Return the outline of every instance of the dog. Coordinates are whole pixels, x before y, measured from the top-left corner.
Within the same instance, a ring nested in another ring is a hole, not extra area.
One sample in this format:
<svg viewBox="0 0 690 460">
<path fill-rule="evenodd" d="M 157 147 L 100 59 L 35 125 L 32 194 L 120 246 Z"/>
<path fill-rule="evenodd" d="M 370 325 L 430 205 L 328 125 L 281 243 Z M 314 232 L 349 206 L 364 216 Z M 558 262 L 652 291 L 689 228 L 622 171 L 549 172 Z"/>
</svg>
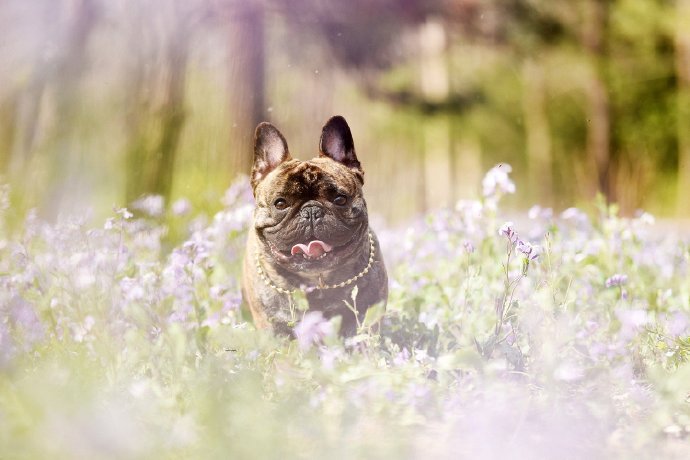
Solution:
<svg viewBox="0 0 690 460">
<path fill-rule="evenodd" d="M 387 274 L 377 237 L 369 225 L 366 201 L 363 196 L 364 172 L 357 158 L 350 129 L 344 117 L 334 115 L 323 127 L 319 145 L 319 156 L 307 161 L 293 160 L 284 137 L 276 127 L 266 122 L 260 123 L 255 130 L 254 159 L 250 180 L 256 203 L 247 243 L 243 269 L 242 291 L 256 327 L 260 329 L 271 329 L 278 334 L 292 335 L 292 328 L 304 313 L 296 310 L 294 296 L 298 290 L 306 297 L 309 311 L 320 311 L 326 319 L 342 316 L 340 334 L 346 337 L 354 335 L 367 310 L 376 303 L 385 306 L 388 294 Z"/>
</svg>

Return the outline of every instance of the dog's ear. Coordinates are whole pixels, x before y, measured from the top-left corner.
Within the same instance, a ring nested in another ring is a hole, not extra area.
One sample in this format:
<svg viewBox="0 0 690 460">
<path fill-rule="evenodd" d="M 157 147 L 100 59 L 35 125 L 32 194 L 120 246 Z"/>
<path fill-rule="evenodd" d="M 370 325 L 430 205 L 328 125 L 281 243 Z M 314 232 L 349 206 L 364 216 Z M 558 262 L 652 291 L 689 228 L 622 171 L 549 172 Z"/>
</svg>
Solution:
<svg viewBox="0 0 690 460">
<path fill-rule="evenodd" d="M 353 139 L 350 129 L 345 119 L 341 116 L 335 116 L 330 118 L 323 128 L 319 148 L 321 157 L 328 157 L 352 169 L 362 184 L 364 173 L 358 160 L 355 151 Z"/>
<path fill-rule="evenodd" d="M 254 190 L 259 182 L 284 161 L 291 159 L 286 141 L 282 134 L 274 126 L 267 122 L 262 122 L 257 127 L 255 132 L 254 151 L 254 162 L 251 174 L 251 185 Z"/>
</svg>

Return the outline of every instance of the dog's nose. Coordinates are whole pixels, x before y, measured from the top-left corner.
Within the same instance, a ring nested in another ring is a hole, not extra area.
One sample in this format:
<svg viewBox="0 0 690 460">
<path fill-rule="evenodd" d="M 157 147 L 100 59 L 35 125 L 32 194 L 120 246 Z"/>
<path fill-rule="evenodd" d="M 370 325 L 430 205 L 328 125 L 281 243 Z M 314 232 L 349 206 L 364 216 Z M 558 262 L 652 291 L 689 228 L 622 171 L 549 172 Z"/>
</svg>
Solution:
<svg viewBox="0 0 690 460">
<path fill-rule="evenodd" d="M 319 220 L 324 216 L 324 212 L 322 207 L 317 205 L 306 205 L 301 209 L 300 213 L 303 218 L 310 221 L 315 222 Z"/>
</svg>

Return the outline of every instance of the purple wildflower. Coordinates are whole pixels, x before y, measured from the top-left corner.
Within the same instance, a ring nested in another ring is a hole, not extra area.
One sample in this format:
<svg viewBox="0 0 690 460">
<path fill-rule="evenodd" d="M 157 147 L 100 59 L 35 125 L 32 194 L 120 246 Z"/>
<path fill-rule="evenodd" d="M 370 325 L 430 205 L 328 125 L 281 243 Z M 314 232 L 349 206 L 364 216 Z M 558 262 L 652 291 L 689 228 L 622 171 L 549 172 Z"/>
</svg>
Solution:
<svg viewBox="0 0 690 460">
<path fill-rule="evenodd" d="M 119 284 L 124 297 L 128 302 L 134 302 L 139 301 L 145 298 L 146 292 L 144 288 L 138 279 L 128 277 L 124 277 Z"/>
<path fill-rule="evenodd" d="M 669 333 L 672 337 L 676 337 L 684 335 L 687 335 L 688 329 L 690 325 L 690 320 L 687 315 L 679 311 L 675 311 L 675 312 L 667 314 L 663 321 Z"/>
<path fill-rule="evenodd" d="M 323 346 L 319 348 L 319 353 L 321 360 L 322 365 L 324 369 L 331 370 L 334 368 L 335 363 L 341 359 L 343 355 L 342 349 L 331 347 Z"/>
<path fill-rule="evenodd" d="M 396 366 L 401 366 L 409 362 L 410 357 L 410 353 L 406 347 L 404 347 L 393 359 L 393 364 Z"/>
<path fill-rule="evenodd" d="M 607 288 L 621 286 L 626 285 L 628 281 L 628 276 L 623 274 L 614 274 L 614 275 L 610 277 L 606 280 L 605 284 Z"/>
<path fill-rule="evenodd" d="M 513 227 L 513 222 L 505 222 L 500 228 L 498 232 L 499 235 L 504 236 L 513 244 L 517 242 L 519 238 Z"/>
<path fill-rule="evenodd" d="M 45 337 L 45 328 L 35 310 L 35 306 L 24 299 L 17 296 L 9 301 L 9 318 L 10 325 L 14 325 L 15 329 L 19 329 L 23 338 L 23 345 L 27 351 L 31 346 Z"/>
<path fill-rule="evenodd" d="M 325 319 L 321 311 L 313 311 L 307 313 L 297 325 L 294 330 L 300 349 L 304 351 L 308 350 L 315 343 L 317 343 L 333 333 L 333 328 L 332 323 Z"/>
<path fill-rule="evenodd" d="M 555 379 L 562 381 L 569 382 L 573 382 L 581 379 L 585 376 L 585 372 L 581 367 L 576 364 L 572 362 L 562 362 L 554 371 L 553 375 Z"/>
<path fill-rule="evenodd" d="M 472 254 L 475 250 L 475 248 L 471 241 L 465 240 L 463 243 L 463 247 L 467 254 Z"/>
<path fill-rule="evenodd" d="M 229 208 L 239 206 L 243 204 L 248 204 L 253 206 L 254 199 L 252 190 L 248 176 L 242 176 L 235 181 L 226 191 L 222 200 L 221 201 L 224 206 Z"/>
<path fill-rule="evenodd" d="M 522 240 L 517 240 L 517 250 L 523 254 L 527 260 L 531 261 L 537 259 L 539 256 L 539 248 L 529 243 Z"/>
<path fill-rule="evenodd" d="M 629 340 L 633 338 L 636 332 L 642 327 L 650 322 L 647 311 L 643 309 L 616 309 L 615 314 L 621 324 L 620 336 L 625 340 Z"/>
</svg>

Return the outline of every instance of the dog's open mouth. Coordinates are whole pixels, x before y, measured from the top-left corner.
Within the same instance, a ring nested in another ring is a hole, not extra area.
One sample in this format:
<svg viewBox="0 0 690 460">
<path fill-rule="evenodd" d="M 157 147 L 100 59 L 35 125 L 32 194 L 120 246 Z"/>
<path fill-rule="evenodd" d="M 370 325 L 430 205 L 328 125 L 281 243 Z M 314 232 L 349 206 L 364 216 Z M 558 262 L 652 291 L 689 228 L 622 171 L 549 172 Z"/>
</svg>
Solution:
<svg viewBox="0 0 690 460">
<path fill-rule="evenodd" d="M 316 260 L 326 257 L 333 249 L 331 245 L 319 240 L 314 240 L 306 244 L 297 244 L 292 247 L 291 254 L 293 256 L 301 254 L 305 259 Z"/>
<path fill-rule="evenodd" d="M 312 240 L 307 242 L 294 244 L 290 249 L 280 249 L 270 241 L 267 242 L 271 252 L 277 260 L 295 263 L 306 262 L 315 266 L 320 266 L 319 262 L 325 262 L 351 247 L 352 239 L 344 244 L 336 246 L 325 242 L 321 240 Z"/>
</svg>

